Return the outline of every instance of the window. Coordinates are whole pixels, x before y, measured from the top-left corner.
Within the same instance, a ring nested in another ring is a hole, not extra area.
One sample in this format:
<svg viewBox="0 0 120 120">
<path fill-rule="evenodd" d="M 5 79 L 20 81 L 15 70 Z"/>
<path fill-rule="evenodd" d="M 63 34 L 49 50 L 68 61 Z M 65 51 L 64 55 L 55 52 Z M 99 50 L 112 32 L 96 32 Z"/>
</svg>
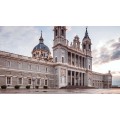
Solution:
<svg viewBox="0 0 120 120">
<path fill-rule="evenodd" d="M 28 67 L 29 71 L 30 70 L 32 69 L 32 65 L 29 64 Z"/>
<path fill-rule="evenodd" d="M 11 64 L 10 61 L 6 61 L 6 66 L 9 67 L 10 67 Z"/>
<path fill-rule="evenodd" d="M 55 57 L 55 62 L 57 62 L 57 57 Z"/>
<path fill-rule="evenodd" d="M 62 57 L 62 63 L 64 63 L 64 57 Z"/>
<path fill-rule="evenodd" d="M 22 78 L 18 78 L 18 83 L 19 85 L 23 84 L 23 79 Z"/>
<path fill-rule="evenodd" d="M 22 63 L 19 62 L 18 64 L 18 68 L 21 69 L 22 67 Z"/>
<path fill-rule="evenodd" d="M 46 71 L 47 73 L 47 69 L 46 67 Z"/>
<path fill-rule="evenodd" d="M 28 79 L 28 84 L 31 85 L 32 84 L 32 80 L 30 79 Z"/>
<path fill-rule="evenodd" d="M 37 79 L 37 85 L 40 85 L 40 79 Z"/>
<path fill-rule="evenodd" d="M 84 44 L 83 49 L 86 49 L 86 46 Z"/>
<path fill-rule="evenodd" d="M 37 71 L 39 71 L 39 66 L 37 64 Z"/>
<path fill-rule="evenodd" d="M 61 35 L 64 36 L 64 30 L 62 29 L 61 31 Z"/>
<path fill-rule="evenodd" d="M 45 86 L 47 86 L 48 82 L 49 81 L 45 80 Z"/>
<path fill-rule="evenodd" d="M 89 64 L 89 68 L 90 70 L 90 66 Z"/>
<path fill-rule="evenodd" d="M 35 54 L 33 54 L 33 57 L 35 57 Z"/>
<path fill-rule="evenodd" d="M 12 78 L 11 77 L 7 77 L 6 85 L 7 83 L 7 85 L 11 85 L 12 83 Z"/>
<path fill-rule="evenodd" d="M 89 45 L 89 49 L 91 49 L 91 45 Z"/>
</svg>

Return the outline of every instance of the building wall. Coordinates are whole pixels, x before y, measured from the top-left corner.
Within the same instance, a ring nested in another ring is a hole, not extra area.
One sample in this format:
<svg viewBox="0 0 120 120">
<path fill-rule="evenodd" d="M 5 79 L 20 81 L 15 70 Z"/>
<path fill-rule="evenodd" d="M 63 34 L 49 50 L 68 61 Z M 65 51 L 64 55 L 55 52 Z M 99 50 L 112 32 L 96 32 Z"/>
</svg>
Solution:
<svg viewBox="0 0 120 120">
<path fill-rule="evenodd" d="M 35 62 L 32 60 L 21 59 L 11 56 L 7 57 L 6 55 L 0 55 L 0 86 L 2 85 L 6 85 L 6 81 L 7 77 L 11 77 L 12 81 L 12 85 L 10 85 L 8 86 L 13 87 L 18 84 L 18 79 L 21 78 L 23 79 L 23 84 L 20 86 L 25 87 L 27 84 L 28 86 L 28 79 L 30 79 L 31 77 L 32 81 L 31 86 L 36 85 L 38 84 L 36 83 L 37 79 L 40 79 L 40 85 L 38 86 L 43 87 L 44 85 L 44 80 L 47 79 L 48 81 L 48 87 L 50 88 L 54 88 L 58 86 L 56 83 L 57 83 L 56 79 L 55 70 L 53 66 L 53 64 L 45 63 L 38 61 L 40 62 Z M 35 81 L 32 80 L 34 79 Z"/>
</svg>

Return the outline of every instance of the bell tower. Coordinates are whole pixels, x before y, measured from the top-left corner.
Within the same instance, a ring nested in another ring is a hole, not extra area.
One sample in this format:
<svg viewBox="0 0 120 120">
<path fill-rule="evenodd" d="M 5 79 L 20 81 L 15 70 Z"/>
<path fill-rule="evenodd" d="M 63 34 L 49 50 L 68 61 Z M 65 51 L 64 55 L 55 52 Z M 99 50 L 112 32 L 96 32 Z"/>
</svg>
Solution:
<svg viewBox="0 0 120 120">
<path fill-rule="evenodd" d="M 86 30 L 85 35 L 83 39 L 82 44 L 83 51 L 84 51 L 88 52 L 88 50 L 90 54 L 91 53 L 91 38 L 90 40 L 88 33 L 87 28 L 86 26 Z M 90 55 L 90 56 L 91 56 L 92 55 Z"/>
<path fill-rule="evenodd" d="M 91 72 L 92 68 L 92 61 L 91 48 L 91 44 L 92 46 L 91 40 L 88 34 L 87 28 L 86 26 L 86 30 L 85 35 L 82 42 L 82 47 L 83 51 L 86 55 L 86 66 L 87 70 L 90 70 Z"/>
<path fill-rule="evenodd" d="M 54 31 L 54 35 L 53 46 L 57 46 L 55 45 L 60 44 L 66 45 L 66 26 L 54 26 L 54 30 L 52 31 Z"/>
</svg>

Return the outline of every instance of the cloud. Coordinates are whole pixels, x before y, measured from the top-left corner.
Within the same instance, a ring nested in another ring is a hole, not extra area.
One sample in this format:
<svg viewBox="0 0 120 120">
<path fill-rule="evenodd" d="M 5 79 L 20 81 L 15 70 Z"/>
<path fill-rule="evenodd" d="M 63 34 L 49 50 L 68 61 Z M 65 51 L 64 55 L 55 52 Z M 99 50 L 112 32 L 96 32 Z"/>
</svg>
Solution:
<svg viewBox="0 0 120 120">
<path fill-rule="evenodd" d="M 35 27 L 29 26 L 11 26 L 7 27 L 7 26 L 5 27 L 0 27 L 0 50 L 14 53 L 23 55 L 27 56 L 31 56 L 31 52 L 34 46 L 38 44 L 38 40 L 40 36 L 40 30 Z"/>
<path fill-rule="evenodd" d="M 102 64 L 115 60 L 119 60 L 120 58 L 120 39 L 116 40 L 111 40 L 107 41 L 104 45 L 98 48 L 93 50 L 93 63 L 94 65 L 98 64 Z"/>
</svg>

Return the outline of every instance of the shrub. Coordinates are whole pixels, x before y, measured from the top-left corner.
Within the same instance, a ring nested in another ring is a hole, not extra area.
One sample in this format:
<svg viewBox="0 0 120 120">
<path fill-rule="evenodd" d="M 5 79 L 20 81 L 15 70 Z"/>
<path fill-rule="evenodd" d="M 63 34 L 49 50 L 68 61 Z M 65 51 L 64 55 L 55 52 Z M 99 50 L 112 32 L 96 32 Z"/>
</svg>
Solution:
<svg viewBox="0 0 120 120">
<path fill-rule="evenodd" d="M 30 89 L 30 86 L 28 85 L 27 84 L 26 89 Z"/>
<path fill-rule="evenodd" d="M 2 85 L 1 87 L 2 89 L 6 89 L 8 87 L 6 85 Z"/>
<path fill-rule="evenodd" d="M 39 89 L 39 86 L 35 86 L 36 89 Z"/>
<path fill-rule="evenodd" d="M 15 89 L 19 89 L 20 87 L 21 86 L 17 85 L 16 84 Z"/>
</svg>

